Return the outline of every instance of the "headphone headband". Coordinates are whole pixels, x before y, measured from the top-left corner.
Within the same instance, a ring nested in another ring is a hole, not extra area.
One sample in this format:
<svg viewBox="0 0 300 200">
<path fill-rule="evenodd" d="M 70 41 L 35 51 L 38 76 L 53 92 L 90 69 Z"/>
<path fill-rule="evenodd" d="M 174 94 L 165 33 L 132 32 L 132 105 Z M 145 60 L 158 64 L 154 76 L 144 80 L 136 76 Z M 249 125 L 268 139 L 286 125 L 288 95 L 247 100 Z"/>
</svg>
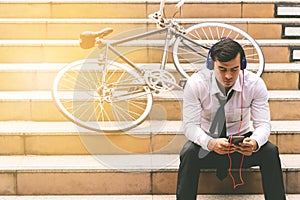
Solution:
<svg viewBox="0 0 300 200">
<path fill-rule="evenodd" d="M 216 43 L 211 46 L 208 52 L 206 63 L 206 65 L 207 69 L 211 70 L 214 69 L 214 61 L 210 56 L 212 50 L 215 46 L 217 44 L 222 41 L 226 40 L 230 40 L 233 41 L 232 39 L 228 38 L 223 38 L 218 42 Z M 247 62 L 243 48 L 240 46 L 242 51 L 244 52 L 240 52 L 241 56 L 244 56 L 241 59 L 241 64 L 240 69 L 242 70 L 246 69 L 247 65 Z"/>
</svg>

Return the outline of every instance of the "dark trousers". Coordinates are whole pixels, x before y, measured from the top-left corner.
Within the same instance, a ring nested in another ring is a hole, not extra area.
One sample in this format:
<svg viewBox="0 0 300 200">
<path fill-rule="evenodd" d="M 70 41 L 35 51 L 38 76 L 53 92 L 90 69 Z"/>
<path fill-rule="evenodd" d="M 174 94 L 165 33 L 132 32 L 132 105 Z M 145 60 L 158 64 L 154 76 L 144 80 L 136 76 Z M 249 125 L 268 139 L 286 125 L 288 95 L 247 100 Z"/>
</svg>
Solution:
<svg viewBox="0 0 300 200">
<path fill-rule="evenodd" d="M 229 165 L 228 156 L 227 154 L 223 155 L 220 155 L 214 152 L 209 152 L 206 156 L 199 158 L 199 151 L 201 147 L 197 145 L 190 141 L 188 141 L 184 146 L 180 153 L 180 164 L 178 173 L 177 188 L 176 195 L 178 200 L 196 200 L 200 170 L 200 169 L 211 168 L 218 168 L 218 166 L 226 164 Z M 278 149 L 274 144 L 268 142 L 261 147 L 259 151 L 254 153 L 250 156 L 244 156 L 243 168 L 248 168 L 252 166 L 259 166 L 261 171 L 264 194 L 266 200 L 284 200 L 286 199 L 285 195 L 282 172 Z M 235 160 L 233 163 L 238 163 L 237 166 L 232 166 L 235 168 L 239 168 L 241 154 L 237 153 L 232 154 L 232 159 Z M 223 163 L 226 158 L 228 162 Z M 240 159 L 235 159 L 238 157 Z"/>
</svg>

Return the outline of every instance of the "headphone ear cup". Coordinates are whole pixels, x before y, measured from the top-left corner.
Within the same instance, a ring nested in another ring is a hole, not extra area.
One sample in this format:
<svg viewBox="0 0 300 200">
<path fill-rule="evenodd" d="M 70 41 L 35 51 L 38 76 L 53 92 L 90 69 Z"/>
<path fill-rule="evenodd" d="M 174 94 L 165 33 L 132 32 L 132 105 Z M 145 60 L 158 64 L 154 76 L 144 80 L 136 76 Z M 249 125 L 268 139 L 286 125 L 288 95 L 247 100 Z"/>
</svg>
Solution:
<svg viewBox="0 0 300 200">
<path fill-rule="evenodd" d="M 207 58 L 206 63 L 206 65 L 207 69 L 212 70 L 214 67 L 214 62 L 211 58 Z"/>
<path fill-rule="evenodd" d="M 242 61 L 241 70 L 242 70 L 246 69 L 247 63 L 247 62 L 246 58 L 243 58 Z"/>
</svg>

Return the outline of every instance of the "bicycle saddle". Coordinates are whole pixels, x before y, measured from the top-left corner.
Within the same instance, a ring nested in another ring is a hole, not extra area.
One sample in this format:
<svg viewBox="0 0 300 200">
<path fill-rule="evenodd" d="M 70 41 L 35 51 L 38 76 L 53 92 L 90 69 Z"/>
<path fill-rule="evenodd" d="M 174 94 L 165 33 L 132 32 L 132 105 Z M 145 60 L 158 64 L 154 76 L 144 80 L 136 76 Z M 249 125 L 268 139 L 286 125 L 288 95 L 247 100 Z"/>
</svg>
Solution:
<svg viewBox="0 0 300 200">
<path fill-rule="evenodd" d="M 102 38 L 107 35 L 111 33 L 114 30 L 111 28 L 105 28 L 101 30 L 96 32 L 90 31 L 85 31 L 80 34 L 80 44 L 81 48 L 86 49 L 88 49 L 94 47 L 96 40 L 96 38 Z"/>
</svg>

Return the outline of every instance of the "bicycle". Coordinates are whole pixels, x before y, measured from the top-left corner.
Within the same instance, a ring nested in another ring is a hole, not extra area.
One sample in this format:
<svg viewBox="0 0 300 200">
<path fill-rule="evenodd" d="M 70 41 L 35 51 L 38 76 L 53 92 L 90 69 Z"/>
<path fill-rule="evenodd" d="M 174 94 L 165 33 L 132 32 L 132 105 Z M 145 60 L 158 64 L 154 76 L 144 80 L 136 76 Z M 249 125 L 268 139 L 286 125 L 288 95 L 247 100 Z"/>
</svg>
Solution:
<svg viewBox="0 0 300 200">
<path fill-rule="evenodd" d="M 264 58 L 261 49 L 254 39 L 248 34 L 240 29 L 231 25 L 216 22 L 196 24 L 186 29 L 177 22 L 174 17 L 179 11 L 184 1 L 182 0 L 176 5 L 177 9 L 172 18 L 168 19 L 164 14 L 165 0 L 160 1 L 160 10 L 148 16 L 158 25 L 158 29 L 153 30 L 116 39 L 109 40 L 103 39 L 113 31 L 111 28 L 106 28 L 96 32 L 87 31 L 80 34 L 81 44 L 81 48 L 88 49 L 96 46 L 100 51 L 98 58 L 86 59 L 76 61 L 67 65 L 59 71 L 54 81 L 52 92 L 53 98 L 55 103 L 59 109 L 69 120 L 82 127 L 95 131 L 111 132 L 114 131 L 125 131 L 134 128 L 143 122 L 150 113 L 153 101 L 153 93 L 157 93 L 177 89 L 183 89 L 186 79 L 192 74 L 206 68 L 205 63 L 210 47 L 221 38 L 229 37 L 239 42 L 244 48 L 249 67 L 259 76 L 263 73 L 264 67 Z M 141 68 L 133 61 L 121 52 L 118 48 L 132 45 L 137 43 L 139 40 L 146 44 L 146 48 L 157 45 L 156 43 L 163 42 L 159 69 L 145 69 Z M 179 82 L 166 68 L 168 57 L 171 47 L 173 62 L 176 70 L 181 76 Z M 149 40 L 149 37 L 164 34 L 164 39 L 159 39 Z"/>
</svg>

